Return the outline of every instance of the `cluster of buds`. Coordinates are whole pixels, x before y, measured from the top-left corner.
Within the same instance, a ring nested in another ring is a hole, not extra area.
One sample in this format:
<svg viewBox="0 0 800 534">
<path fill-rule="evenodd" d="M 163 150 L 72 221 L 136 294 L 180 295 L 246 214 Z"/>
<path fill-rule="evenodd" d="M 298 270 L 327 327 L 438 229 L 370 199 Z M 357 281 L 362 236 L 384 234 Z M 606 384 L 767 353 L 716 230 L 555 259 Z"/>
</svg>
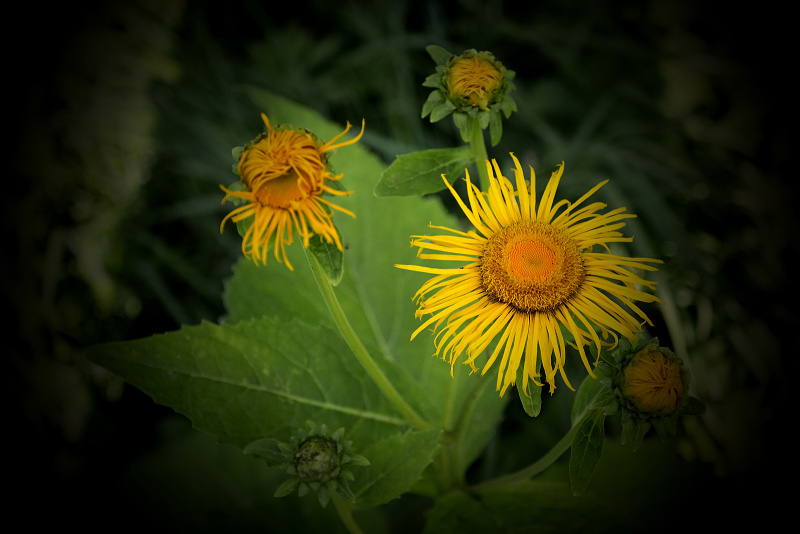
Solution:
<svg viewBox="0 0 800 534">
<path fill-rule="evenodd" d="M 320 503 L 324 508 L 330 500 L 331 491 L 353 502 L 354 496 L 348 484 L 355 479 L 349 467 L 356 466 L 366 466 L 371 463 L 362 456 L 351 452 L 352 442 L 343 440 L 345 431 L 342 427 L 330 434 L 325 424 L 319 426 L 309 420 L 307 429 L 301 429 L 291 437 L 289 443 L 278 442 L 270 439 L 258 440 L 245 448 L 245 453 L 254 453 L 276 462 L 291 476 L 275 490 L 275 497 L 287 496 L 296 490 L 299 496 L 304 496 L 313 490 L 317 495 Z"/>
<path fill-rule="evenodd" d="M 452 114 L 464 142 L 470 142 L 476 118 L 482 130 L 489 127 L 493 147 L 498 144 L 502 135 L 502 124 L 501 111 L 507 119 L 518 108 L 510 94 L 515 88 L 513 82 L 515 72 L 507 69 L 490 52 L 484 51 L 468 50 L 459 55 L 454 55 L 439 46 L 431 45 L 426 49 L 436 63 L 436 71 L 425 79 L 422 85 L 434 89 L 423 106 L 422 117 L 430 116 L 430 122 L 436 122 Z"/>
</svg>

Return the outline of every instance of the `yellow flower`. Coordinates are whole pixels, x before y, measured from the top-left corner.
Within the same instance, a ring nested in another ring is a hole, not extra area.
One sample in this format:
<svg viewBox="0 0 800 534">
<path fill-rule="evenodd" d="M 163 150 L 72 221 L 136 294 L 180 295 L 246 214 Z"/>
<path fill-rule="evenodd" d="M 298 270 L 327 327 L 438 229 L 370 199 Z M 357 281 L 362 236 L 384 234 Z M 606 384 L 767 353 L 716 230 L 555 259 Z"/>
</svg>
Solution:
<svg viewBox="0 0 800 534">
<path fill-rule="evenodd" d="M 466 351 L 466 362 L 476 371 L 475 361 L 499 334 L 499 340 L 483 366 L 482 375 L 500 358 L 497 383 L 501 396 L 516 380 L 517 369 L 523 364 L 523 391 L 527 392 L 528 378 L 541 385 L 536 365 L 540 362 L 552 394 L 557 370 L 571 389 L 563 368 L 566 352 L 564 330 L 570 334 L 588 372 L 594 377 L 584 346 L 594 343 L 600 354 L 600 346 L 615 346 L 619 334 L 633 340 L 643 321 L 652 324 L 635 302 L 662 302 L 655 296 L 637 288 L 637 284 L 653 290 L 655 284 L 637 276 L 631 269 L 657 270 L 647 263 L 662 263 L 657 259 L 620 257 L 609 252 L 608 243 L 632 241 L 618 232 L 626 218 L 636 217 L 620 208 L 602 214 L 605 203 L 582 204 L 606 182 L 598 184 L 574 203 L 564 200 L 555 202 L 555 195 L 563 170 L 563 163 L 552 176 L 537 204 L 534 173 L 531 167 L 531 190 L 529 195 L 523 170 L 514 154 L 516 189 L 501 173 L 496 161 L 486 162 L 491 184 L 488 193 L 483 193 L 467 179 L 468 206 L 445 179 L 445 183 L 475 229 L 466 232 L 430 225 L 449 233 L 443 236 L 412 236 L 412 246 L 419 247 L 418 258 L 451 262 L 467 262 L 459 267 L 431 267 L 401 264 L 396 267 L 436 275 L 423 284 L 415 296 L 418 303 L 417 317 L 430 316 L 412 335 L 412 339 L 425 329 L 433 325 L 436 354 L 453 364 Z M 613 336 L 613 342 L 601 341 L 597 328 L 605 341 Z M 606 250 L 593 252 L 595 244 Z"/>
<path fill-rule="evenodd" d="M 448 79 L 450 90 L 450 98 L 462 97 L 468 99 L 472 105 L 486 111 L 490 102 L 490 98 L 494 96 L 503 77 L 500 71 L 490 62 L 477 56 L 471 56 L 456 60 L 450 67 L 448 73 Z"/>
<path fill-rule="evenodd" d="M 640 352 L 626 365 L 624 372 L 624 387 L 622 392 L 626 399 L 634 403 L 642 411 L 656 413 L 668 413 L 674 411 L 683 396 L 684 390 L 684 375 L 681 368 L 675 360 L 664 355 L 663 351 L 653 349 Z"/>
<path fill-rule="evenodd" d="M 340 196 L 351 194 L 334 188 L 326 182 L 338 181 L 343 175 L 332 175 L 327 165 L 327 152 L 357 142 L 363 134 L 364 122 L 360 134 L 352 139 L 336 144 L 337 140 L 347 133 L 352 126 L 348 122 L 344 131 L 323 145 L 309 131 L 283 126 L 272 128 L 266 115 L 262 115 L 267 131 L 245 147 L 239 159 L 237 169 L 245 190 L 235 191 L 219 185 L 226 194 L 223 203 L 233 197 L 248 202 L 232 210 L 221 222 L 220 233 L 228 219 L 236 222 L 255 217 L 242 239 L 242 253 L 258 263 L 266 264 L 270 241 L 274 237 L 274 254 L 277 261 L 285 263 L 289 269 L 293 269 L 286 256 L 285 245 L 293 243 L 293 227 L 303 240 L 303 246 L 308 247 L 310 236 L 317 234 L 342 250 L 340 238 L 334 225 L 329 207 L 354 217 L 353 213 L 322 198 L 323 193 Z"/>
</svg>

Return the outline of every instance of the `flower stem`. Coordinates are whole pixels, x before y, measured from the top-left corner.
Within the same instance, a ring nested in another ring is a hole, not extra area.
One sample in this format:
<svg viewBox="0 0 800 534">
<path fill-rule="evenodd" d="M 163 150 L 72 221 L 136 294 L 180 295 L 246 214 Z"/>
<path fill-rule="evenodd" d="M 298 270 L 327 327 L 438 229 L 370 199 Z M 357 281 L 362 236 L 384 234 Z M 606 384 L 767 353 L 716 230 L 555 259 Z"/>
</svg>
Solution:
<svg viewBox="0 0 800 534">
<path fill-rule="evenodd" d="M 344 500 L 335 490 L 330 492 L 331 499 L 335 506 L 340 518 L 351 534 L 363 534 L 363 532 L 355 521 L 352 515 L 352 505 L 344 501 Z"/>
<path fill-rule="evenodd" d="M 480 179 L 481 191 L 488 192 L 490 183 L 486 163 L 488 159 L 483 130 L 480 126 L 478 118 L 473 118 L 472 136 L 470 140 L 471 155 L 474 157 Z"/>
<path fill-rule="evenodd" d="M 534 463 L 514 473 L 504 476 L 496 478 L 472 487 L 472 490 L 479 493 L 529 479 L 542 472 L 556 461 L 565 452 L 569 449 L 580 426 L 583 421 L 591 412 L 587 412 L 587 414 L 573 425 L 569 432 L 547 452 L 544 456 Z"/>
<path fill-rule="evenodd" d="M 382 392 L 400 412 L 410 424 L 418 429 L 428 429 L 432 427 L 411 407 L 394 387 L 367 350 L 350 324 L 343 310 L 323 269 L 314 255 L 305 248 L 305 254 L 323 298 L 341 334 L 358 360 Z"/>
</svg>

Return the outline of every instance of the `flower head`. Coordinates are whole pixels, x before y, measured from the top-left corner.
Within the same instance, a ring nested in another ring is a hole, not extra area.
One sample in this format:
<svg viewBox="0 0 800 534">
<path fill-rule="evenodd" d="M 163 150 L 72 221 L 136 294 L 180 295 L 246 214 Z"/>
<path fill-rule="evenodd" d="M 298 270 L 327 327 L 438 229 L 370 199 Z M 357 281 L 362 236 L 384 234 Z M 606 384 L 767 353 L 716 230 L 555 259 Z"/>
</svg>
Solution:
<svg viewBox="0 0 800 534">
<path fill-rule="evenodd" d="M 638 412 L 658 414 L 674 412 L 681 401 L 685 401 L 684 390 L 684 384 L 687 375 L 680 365 L 677 359 L 668 349 L 653 347 L 648 347 L 634 355 L 632 359 L 625 365 L 621 378 L 621 392 L 625 399 L 636 407 Z"/>
<path fill-rule="evenodd" d="M 323 193 L 337 196 L 351 194 L 332 186 L 343 175 L 333 175 L 328 167 L 327 153 L 334 149 L 355 143 L 363 136 L 364 123 L 359 135 L 347 141 L 335 142 L 352 128 L 348 122 L 344 131 L 327 143 L 323 143 L 307 130 L 293 128 L 287 125 L 272 127 L 266 115 L 261 114 L 267 130 L 245 146 L 241 151 L 236 168 L 243 190 L 220 186 L 226 194 L 223 200 L 238 199 L 246 202 L 231 211 L 221 222 L 220 232 L 229 218 L 234 222 L 246 221 L 252 223 L 243 235 L 242 253 L 256 262 L 266 264 L 270 242 L 274 237 L 274 254 L 277 261 L 285 263 L 288 268 L 293 269 L 286 256 L 285 245 L 293 243 L 293 231 L 298 232 L 306 248 L 311 236 L 317 234 L 329 243 L 334 243 L 342 251 L 340 238 L 333 224 L 330 208 L 354 216 L 352 212 L 338 206 L 323 198 Z"/>
<path fill-rule="evenodd" d="M 632 269 L 657 270 L 648 263 L 661 263 L 657 259 L 621 257 L 610 253 L 608 243 L 632 241 L 619 232 L 626 218 L 635 217 L 620 208 L 601 214 L 606 205 L 598 201 L 585 206 L 584 202 L 606 182 L 597 185 L 575 202 L 554 200 L 564 165 L 554 172 L 538 202 L 532 167 L 530 194 L 520 162 L 513 156 L 516 187 L 502 175 L 496 161 L 486 162 L 490 177 L 490 188 L 485 194 L 471 183 L 467 172 L 468 205 L 445 179 L 448 188 L 475 229 L 467 232 L 431 226 L 449 232 L 445 235 L 413 236 L 411 244 L 419 248 L 418 257 L 437 261 L 466 262 L 460 266 L 433 267 L 397 264 L 398 268 L 434 274 L 416 293 L 418 317 L 430 316 L 413 334 L 412 338 L 433 325 L 436 354 L 454 364 L 463 353 L 474 372 L 477 358 L 500 336 L 482 368 L 482 375 L 500 358 L 497 383 L 501 396 L 515 382 L 518 368 L 523 367 L 522 391 L 526 391 L 529 378 L 541 386 L 539 366 L 553 393 L 557 371 L 571 389 L 563 368 L 569 334 L 588 372 L 595 377 L 584 346 L 592 344 L 598 349 L 616 345 L 619 334 L 632 340 L 649 319 L 635 302 L 661 302 L 655 295 L 636 288 L 637 284 L 653 290 L 655 284 L 636 275 Z M 596 245 L 605 250 L 593 251 Z"/>
<path fill-rule="evenodd" d="M 447 81 L 450 91 L 450 99 L 462 107 L 466 105 L 477 107 L 483 110 L 488 110 L 488 105 L 494 103 L 503 79 L 502 73 L 490 58 L 484 59 L 478 55 L 466 54 L 462 57 L 456 58 L 449 66 L 447 73 Z"/>
<path fill-rule="evenodd" d="M 423 85 L 434 89 L 423 106 L 422 117 L 430 116 L 431 122 L 436 122 L 451 114 L 465 141 L 469 141 L 476 118 L 482 130 L 489 126 L 493 145 L 498 143 L 502 135 L 502 125 L 501 112 L 507 118 L 518 108 L 510 93 L 515 89 L 513 82 L 515 72 L 507 69 L 488 51 L 479 52 L 473 49 L 468 50 L 459 55 L 454 55 L 442 48 L 433 45 L 426 48 L 437 64 L 435 72 L 426 78 Z"/>
</svg>

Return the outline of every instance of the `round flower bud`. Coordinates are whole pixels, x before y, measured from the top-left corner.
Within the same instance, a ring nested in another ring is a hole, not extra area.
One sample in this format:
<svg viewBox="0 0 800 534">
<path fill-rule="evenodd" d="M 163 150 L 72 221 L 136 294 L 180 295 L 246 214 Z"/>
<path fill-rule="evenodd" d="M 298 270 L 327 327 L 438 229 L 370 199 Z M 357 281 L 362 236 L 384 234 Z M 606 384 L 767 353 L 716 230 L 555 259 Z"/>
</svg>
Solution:
<svg viewBox="0 0 800 534">
<path fill-rule="evenodd" d="M 641 414 L 668 415 L 680 409 L 687 399 L 688 381 L 688 372 L 683 368 L 682 363 L 669 349 L 650 345 L 634 354 L 623 367 L 617 378 L 619 389 L 624 399 L 633 410 Z"/>
</svg>

